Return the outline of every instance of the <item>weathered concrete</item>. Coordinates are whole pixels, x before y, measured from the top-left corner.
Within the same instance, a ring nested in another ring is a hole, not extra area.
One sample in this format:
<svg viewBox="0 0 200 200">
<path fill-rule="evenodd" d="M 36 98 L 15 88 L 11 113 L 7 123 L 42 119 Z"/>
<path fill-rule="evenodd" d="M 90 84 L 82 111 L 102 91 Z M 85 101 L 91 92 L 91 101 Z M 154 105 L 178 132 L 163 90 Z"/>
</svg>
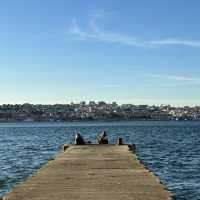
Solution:
<svg viewBox="0 0 200 200">
<path fill-rule="evenodd" d="M 148 171 L 142 164 L 140 164 L 135 154 L 132 153 L 127 145 L 86 145 L 82 146 L 69 146 L 66 151 L 54 160 L 50 162 L 42 168 L 33 176 L 23 183 L 18 184 L 12 191 L 3 198 L 5 200 L 134 200 L 167 200 L 171 199 L 170 194 L 164 187 L 153 173 Z"/>
</svg>

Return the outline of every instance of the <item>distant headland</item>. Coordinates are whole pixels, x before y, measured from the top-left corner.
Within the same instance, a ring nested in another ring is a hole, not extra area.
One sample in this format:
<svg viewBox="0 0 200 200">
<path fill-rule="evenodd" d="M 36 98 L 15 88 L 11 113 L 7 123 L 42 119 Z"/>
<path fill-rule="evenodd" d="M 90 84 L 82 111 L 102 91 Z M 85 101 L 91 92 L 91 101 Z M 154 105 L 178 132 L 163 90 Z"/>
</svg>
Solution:
<svg viewBox="0 0 200 200">
<path fill-rule="evenodd" d="M 23 104 L 6 104 L 0 105 L 0 122 L 59 122 L 82 121 L 115 121 L 146 120 L 196 120 L 200 120 L 200 106 L 191 107 L 187 106 L 180 107 L 176 107 L 168 105 L 163 105 L 157 106 L 125 104 L 119 105 L 115 102 L 109 103 L 102 101 L 99 102 L 91 101 L 87 103 L 83 101 L 79 103 L 61 104 L 48 105 L 36 104 L 31 104 L 27 103 Z"/>
</svg>

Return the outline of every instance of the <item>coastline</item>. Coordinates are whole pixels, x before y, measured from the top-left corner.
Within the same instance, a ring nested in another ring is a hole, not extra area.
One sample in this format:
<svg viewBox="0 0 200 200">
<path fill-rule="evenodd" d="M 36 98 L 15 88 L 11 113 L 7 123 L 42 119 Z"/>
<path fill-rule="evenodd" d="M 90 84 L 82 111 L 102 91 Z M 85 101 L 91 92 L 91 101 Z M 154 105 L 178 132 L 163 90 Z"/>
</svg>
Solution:
<svg viewBox="0 0 200 200">
<path fill-rule="evenodd" d="M 124 122 L 185 122 L 183 121 L 188 122 L 186 121 L 193 122 L 200 122 L 200 120 L 199 119 L 195 120 L 194 119 L 190 120 L 161 120 L 163 119 L 159 120 L 151 119 L 137 120 L 139 119 L 135 120 L 128 120 L 124 119 L 120 120 L 114 119 L 107 119 L 105 120 L 78 120 L 62 121 L 17 121 L 15 120 L 11 121 L 13 120 L 5 121 L 0 121 L 0 124 L 6 124 L 4 123 L 8 124 L 17 123 L 21 124 L 24 123 L 28 124 L 33 123 L 92 123 L 92 122 L 96 123 L 101 122 L 99 123 L 114 122 L 121 122 L 119 123 Z"/>
</svg>

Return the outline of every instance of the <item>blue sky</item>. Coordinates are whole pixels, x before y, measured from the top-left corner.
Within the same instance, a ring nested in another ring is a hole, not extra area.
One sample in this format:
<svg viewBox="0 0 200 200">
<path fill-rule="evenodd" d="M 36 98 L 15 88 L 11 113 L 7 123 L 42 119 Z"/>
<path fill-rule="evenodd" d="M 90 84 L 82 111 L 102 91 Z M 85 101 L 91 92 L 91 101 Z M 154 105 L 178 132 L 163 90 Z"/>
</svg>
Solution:
<svg viewBox="0 0 200 200">
<path fill-rule="evenodd" d="M 115 101 L 120 103 L 149 104 L 200 105 L 200 29 L 199 25 L 200 13 L 200 1 L 172 0 L 163 1 L 157 0 L 148 1 L 144 0 L 128 0 L 124 1 L 118 0 L 34 0 L 1 0 L 0 5 L 0 88 L 1 92 L 0 99 L 0 104 L 7 103 L 64 103 L 94 100 Z"/>
</svg>

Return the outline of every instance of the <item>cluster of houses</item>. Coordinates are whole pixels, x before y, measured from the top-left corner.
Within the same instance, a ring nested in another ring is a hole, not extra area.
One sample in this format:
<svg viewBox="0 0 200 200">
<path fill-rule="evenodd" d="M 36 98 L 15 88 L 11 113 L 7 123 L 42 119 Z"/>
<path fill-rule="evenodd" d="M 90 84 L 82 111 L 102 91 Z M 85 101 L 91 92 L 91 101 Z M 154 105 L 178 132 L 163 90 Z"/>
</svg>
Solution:
<svg viewBox="0 0 200 200">
<path fill-rule="evenodd" d="M 29 122 L 34 121 L 56 122 L 75 121 L 98 121 L 131 120 L 200 120 L 200 106 L 192 107 L 184 106 L 186 107 L 175 107 L 168 105 L 163 105 L 157 106 L 125 104 L 119 105 L 116 102 L 108 103 L 102 101 L 98 102 L 90 101 L 89 103 L 83 102 L 78 103 L 62 104 L 49 105 L 31 104 L 18 104 L 14 105 L 8 104 L 0 105 L 0 122 L 8 122 L 25 121 Z"/>
</svg>

